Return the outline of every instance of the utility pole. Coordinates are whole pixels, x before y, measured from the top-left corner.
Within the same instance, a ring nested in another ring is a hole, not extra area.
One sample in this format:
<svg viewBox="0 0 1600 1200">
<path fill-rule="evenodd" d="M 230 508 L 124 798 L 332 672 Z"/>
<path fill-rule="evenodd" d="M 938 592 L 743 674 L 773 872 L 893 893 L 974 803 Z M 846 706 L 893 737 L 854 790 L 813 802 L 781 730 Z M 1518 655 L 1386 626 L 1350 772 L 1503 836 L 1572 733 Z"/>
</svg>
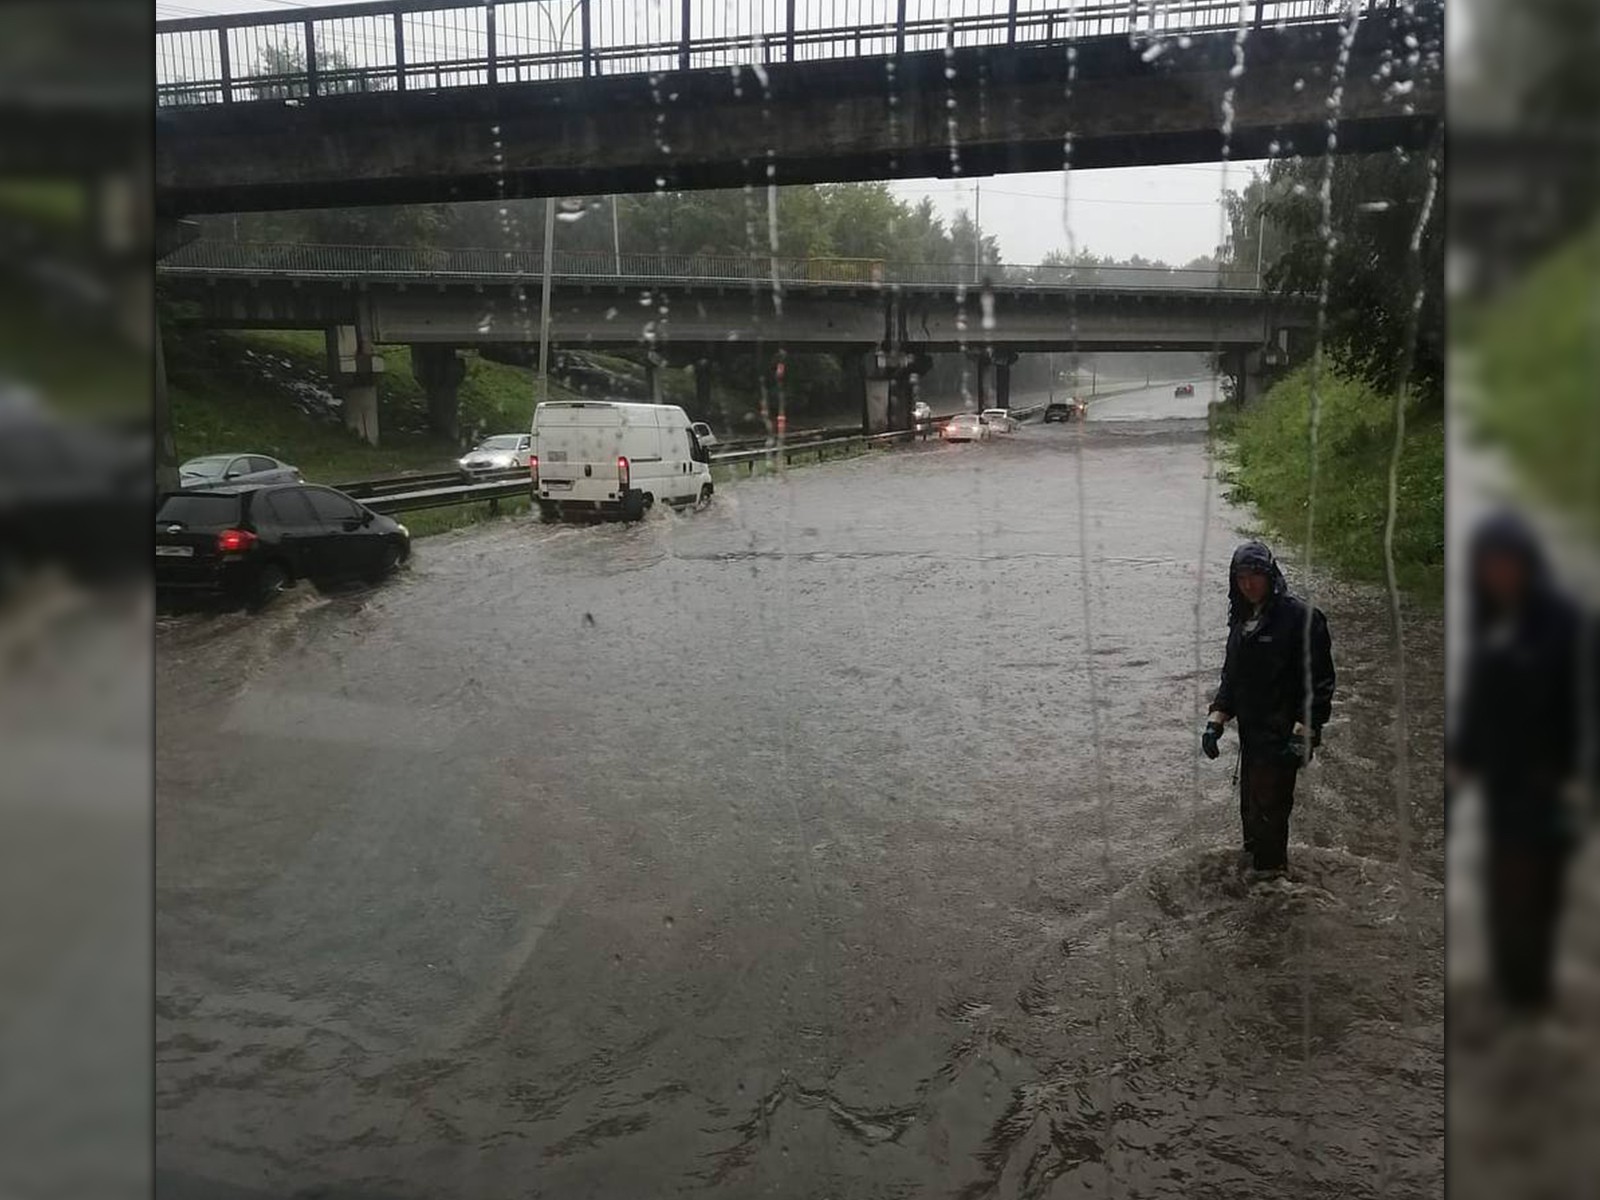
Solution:
<svg viewBox="0 0 1600 1200">
<path fill-rule="evenodd" d="M 556 201 L 554 197 L 547 197 L 543 248 L 543 272 L 540 319 L 539 364 L 539 403 L 549 401 L 549 345 L 552 293 L 552 275 Z"/>
<path fill-rule="evenodd" d="M 974 189 L 975 199 L 973 223 L 974 227 L 974 283 L 981 283 L 982 260 L 981 241 L 981 185 L 978 181 L 974 181 Z"/>
<path fill-rule="evenodd" d="M 1264 219 L 1265 215 L 1264 211 L 1259 215 L 1258 222 L 1257 257 L 1257 283 L 1258 291 L 1262 289 L 1263 283 Z"/>
<path fill-rule="evenodd" d="M 611 215 L 612 219 L 615 267 L 615 274 L 619 276 L 622 274 L 620 260 L 620 241 L 619 234 L 617 198 L 614 193 L 611 197 Z"/>
</svg>

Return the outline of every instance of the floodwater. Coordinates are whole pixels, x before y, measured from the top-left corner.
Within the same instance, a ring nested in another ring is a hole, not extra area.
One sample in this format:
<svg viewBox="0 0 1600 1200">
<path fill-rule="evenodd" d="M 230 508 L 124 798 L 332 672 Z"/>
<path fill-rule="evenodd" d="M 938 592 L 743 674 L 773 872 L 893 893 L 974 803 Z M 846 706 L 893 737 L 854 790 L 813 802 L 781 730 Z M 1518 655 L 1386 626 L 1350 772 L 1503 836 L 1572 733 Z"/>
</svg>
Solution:
<svg viewBox="0 0 1600 1200">
<path fill-rule="evenodd" d="M 1401 873 L 1392 776 L 1392 661 L 1381 594 L 1320 582 L 1341 681 L 1323 753 L 1300 784 L 1287 883 L 1251 885 L 1240 871 L 1232 734 L 1219 761 L 1197 763 L 1197 725 L 1221 656 L 1228 553 L 1249 521 L 1207 477 L 1203 423 L 1166 419 L 1170 385 L 1082 425 L 1034 426 L 984 445 L 920 445 L 723 487 L 711 511 L 624 527 L 558 528 L 515 519 L 423 541 L 401 577 L 374 591 L 290 596 L 261 618 L 183 616 L 158 633 L 157 1153 L 164 1196 L 364 1196 L 1434 1196 L 1443 1179 L 1442 843 L 1438 816 L 1442 635 L 1436 615 L 1410 613 L 1413 873 Z M 1198 686 L 1195 608 L 1203 539 Z"/>
</svg>

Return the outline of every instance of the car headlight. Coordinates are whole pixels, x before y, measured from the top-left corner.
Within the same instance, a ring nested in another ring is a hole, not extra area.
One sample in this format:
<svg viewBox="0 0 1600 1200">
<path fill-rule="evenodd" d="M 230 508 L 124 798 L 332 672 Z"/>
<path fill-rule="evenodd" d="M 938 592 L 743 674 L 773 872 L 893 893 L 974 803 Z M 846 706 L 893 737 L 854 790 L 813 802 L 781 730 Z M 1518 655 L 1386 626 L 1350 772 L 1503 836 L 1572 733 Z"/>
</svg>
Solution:
<svg viewBox="0 0 1600 1200">
<path fill-rule="evenodd" d="M 409 540 L 410 534 L 408 527 L 401 523 L 397 523 L 397 527 L 401 535 Z"/>
</svg>

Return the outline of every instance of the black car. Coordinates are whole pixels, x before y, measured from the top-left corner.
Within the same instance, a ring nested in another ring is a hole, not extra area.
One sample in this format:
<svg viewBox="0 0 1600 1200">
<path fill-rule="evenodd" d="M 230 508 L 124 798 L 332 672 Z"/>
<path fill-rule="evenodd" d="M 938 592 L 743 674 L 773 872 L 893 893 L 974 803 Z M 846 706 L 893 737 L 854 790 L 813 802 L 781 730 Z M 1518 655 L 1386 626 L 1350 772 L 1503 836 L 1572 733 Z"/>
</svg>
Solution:
<svg viewBox="0 0 1600 1200">
<path fill-rule="evenodd" d="M 1191 384 L 1185 383 L 1177 386 L 1174 390 L 1174 398 L 1186 398 L 1195 396 L 1195 387 Z"/>
<path fill-rule="evenodd" d="M 1048 403 L 1044 411 L 1042 419 L 1043 423 L 1049 423 L 1055 421 L 1066 422 L 1084 417 L 1085 405 L 1080 399 L 1074 398 L 1066 401 L 1052 401 Z"/>
<path fill-rule="evenodd" d="M 157 508 L 155 532 L 155 579 L 158 592 L 210 592 L 259 605 L 296 580 L 308 579 L 319 585 L 349 579 L 381 580 L 410 555 L 409 530 L 392 519 L 372 511 L 332 488 L 300 484 L 277 484 L 176 491 L 163 496 Z"/>
</svg>

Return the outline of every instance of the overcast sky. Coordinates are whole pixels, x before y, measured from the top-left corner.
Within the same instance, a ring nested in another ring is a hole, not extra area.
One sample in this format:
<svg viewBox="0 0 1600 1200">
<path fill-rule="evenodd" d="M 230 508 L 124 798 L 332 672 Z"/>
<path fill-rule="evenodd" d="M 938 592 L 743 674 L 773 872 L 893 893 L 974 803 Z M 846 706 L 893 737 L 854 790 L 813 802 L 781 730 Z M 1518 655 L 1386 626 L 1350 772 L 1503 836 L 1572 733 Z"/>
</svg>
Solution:
<svg viewBox="0 0 1600 1200">
<path fill-rule="evenodd" d="M 1127 258 L 1135 254 L 1176 265 L 1214 250 L 1221 234 L 1219 200 L 1224 177 L 1223 163 L 1073 172 L 1068 184 L 1061 172 L 999 176 L 978 180 L 906 180 L 893 183 L 894 193 L 912 202 L 930 195 L 947 221 L 960 209 L 972 210 L 975 181 L 981 192 L 980 223 L 983 231 L 998 238 L 1003 259 L 1011 263 L 1035 263 L 1051 250 L 1068 248 L 1069 230 L 1062 217 L 1069 217 L 1071 238 L 1078 251 Z M 228 13 L 295 10 L 322 6 L 311 0 L 157 0 L 157 18 L 177 18 Z M 1226 187 L 1239 191 L 1262 163 L 1237 162 L 1226 166 Z M 1063 187 L 1070 187 L 1069 205 L 1063 210 Z"/>
</svg>

